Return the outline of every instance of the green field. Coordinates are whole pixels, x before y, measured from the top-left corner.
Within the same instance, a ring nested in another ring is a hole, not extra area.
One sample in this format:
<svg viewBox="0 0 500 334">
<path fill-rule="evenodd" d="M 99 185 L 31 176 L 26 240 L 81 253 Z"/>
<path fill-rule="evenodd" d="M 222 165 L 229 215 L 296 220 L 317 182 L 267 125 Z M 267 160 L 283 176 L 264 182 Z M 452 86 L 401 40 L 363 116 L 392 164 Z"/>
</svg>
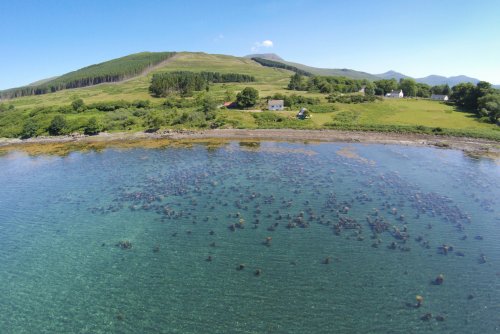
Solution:
<svg viewBox="0 0 500 334">
<path fill-rule="evenodd" d="M 480 137 L 500 140 L 500 128 L 496 125 L 480 122 L 473 114 L 460 111 L 453 106 L 439 102 L 421 99 L 413 99 L 387 100 L 356 104 L 328 104 L 323 93 L 292 92 L 286 89 L 292 72 L 286 70 L 261 66 L 250 59 L 230 56 L 180 52 L 176 54 L 157 68 L 147 74 L 120 82 L 102 84 L 81 88 L 63 90 L 43 95 L 29 96 L 3 101 L 5 105 L 12 105 L 15 109 L 0 112 L 0 137 L 15 137 L 20 135 L 24 123 L 31 117 L 41 126 L 36 135 L 45 135 L 51 120 L 58 112 L 50 110 L 36 113 L 37 108 L 69 106 L 75 99 L 82 99 L 87 104 L 110 101 L 129 101 L 146 100 L 151 102 L 149 108 L 143 110 L 119 109 L 109 112 L 92 110 L 76 113 L 65 113 L 65 117 L 70 125 L 67 132 L 81 132 L 90 118 L 95 117 L 106 124 L 106 131 L 137 131 L 145 129 L 144 121 L 146 113 L 162 113 L 173 119 L 183 117 L 187 120 L 177 124 L 166 124 L 165 127 L 186 128 L 197 128 L 210 126 L 189 116 L 190 112 L 196 116 L 196 108 L 192 106 L 183 108 L 176 107 L 171 110 L 162 106 L 166 99 L 152 97 L 148 90 L 151 78 L 154 73 L 177 71 L 236 73 L 254 76 L 257 81 L 248 83 L 211 84 L 208 94 L 219 103 L 223 103 L 228 95 L 234 95 L 247 86 L 254 87 L 259 91 L 262 104 L 255 109 L 265 108 L 265 97 L 278 93 L 287 95 L 294 94 L 320 98 L 321 104 L 310 108 L 313 112 L 311 119 L 297 121 L 294 117 L 300 106 L 281 112 L 257 114 L 242 110 L 229 110 L 221 109 L 216 112 L 219 127 L 228 128 L 272 128 L 345 129 L 433 133 Z M 186 100 L 197 99 L 196 95 Z"/>
</svg>

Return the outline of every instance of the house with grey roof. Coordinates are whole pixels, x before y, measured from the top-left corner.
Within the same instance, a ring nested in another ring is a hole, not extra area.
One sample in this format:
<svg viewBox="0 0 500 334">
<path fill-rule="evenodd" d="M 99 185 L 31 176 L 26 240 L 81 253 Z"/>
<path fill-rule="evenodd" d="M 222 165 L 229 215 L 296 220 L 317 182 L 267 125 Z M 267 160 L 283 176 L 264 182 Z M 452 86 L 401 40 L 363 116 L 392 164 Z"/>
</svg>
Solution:
<svg viewBox="0 0 500 334">
<path fill-rule="evenodd" d="M 284 100 L 268 100 L 268 110 L 274 110 L 272 111 L 280 110 L 284 110 Z"/>
<path fill-rule="evenodd" d="M 403 98 L 404 96 L 403 91 L 401 90 L 394 90 L 384 96 L 387 98 Z"/>
</svg>

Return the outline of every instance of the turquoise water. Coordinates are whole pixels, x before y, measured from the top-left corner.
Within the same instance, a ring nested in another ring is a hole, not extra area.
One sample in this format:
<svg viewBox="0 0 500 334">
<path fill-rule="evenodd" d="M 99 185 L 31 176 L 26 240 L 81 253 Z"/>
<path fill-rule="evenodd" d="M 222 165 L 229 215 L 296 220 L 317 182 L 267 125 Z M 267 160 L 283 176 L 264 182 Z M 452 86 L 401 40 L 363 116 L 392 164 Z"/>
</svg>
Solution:
<svg viewBox="0 0 500 334">
<path fill-rule="evenodd" d="M 189 148 L 108 150 L 87 153 L 75 152 L 63 157 L 46 156 L 30 157 L 17 151 L 0 157 L 0 333 L 491 333 L 500 331 L 500 167 L 496 161 L 471 159 L 458 151 L 416 147 L 333 143 L 311 144 L 264 142 L 252 145 L 234 142 L 219 148 L 199 145 Z M 433 282 L 440 273 L 445 276 L 442 285 Z M 422 305 L 416 308 L 416 294 L 424 298 Z"/>
</svg>

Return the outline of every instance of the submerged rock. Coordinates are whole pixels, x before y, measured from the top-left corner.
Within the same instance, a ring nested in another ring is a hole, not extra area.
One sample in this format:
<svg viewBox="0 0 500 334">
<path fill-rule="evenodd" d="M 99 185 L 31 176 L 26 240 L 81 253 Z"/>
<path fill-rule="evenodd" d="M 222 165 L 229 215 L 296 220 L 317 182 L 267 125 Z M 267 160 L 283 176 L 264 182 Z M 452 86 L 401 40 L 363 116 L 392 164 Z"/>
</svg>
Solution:
<svg viewBox="0 0 500 334">
<path fill-rule="evenodd" d="M 132 248 L 132 243 L 130 241 L 126 240 L 121 240 L 114 246 L 116 246 L 122 249 L 127 250 Z"/>
<path fill-rule="evenodd" d="M 440 274 L 434 279 L 433 284 L 436 285 L 442 285 L 444 281 L 444 275 L 442 274 Z"/>
</svg>

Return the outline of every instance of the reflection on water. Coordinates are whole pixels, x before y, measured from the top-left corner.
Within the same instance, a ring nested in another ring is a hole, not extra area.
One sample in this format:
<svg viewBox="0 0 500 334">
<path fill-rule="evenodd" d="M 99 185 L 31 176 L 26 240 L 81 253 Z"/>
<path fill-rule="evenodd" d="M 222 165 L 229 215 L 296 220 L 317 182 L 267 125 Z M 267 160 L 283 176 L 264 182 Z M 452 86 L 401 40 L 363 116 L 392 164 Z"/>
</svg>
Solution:
<svg viewBox="0 0 500 334">
<path fill-rule="evenodd" d="M 500 168 L 494 161 L 470 159 L 457 151 L 428 148 L 351 144 L 299 144 L 268 142 L 233 144 L 154 148 L 71 153 L 64 157 L 29 157 L 15 152 L 0 157 L 0 296 L 0 325 L 3 333 L 80 332 L 95 333 L 176 333 L 400 333 L 404 332 L 489 333 L 500 329 L 500 258 Z"/>
</svg>

